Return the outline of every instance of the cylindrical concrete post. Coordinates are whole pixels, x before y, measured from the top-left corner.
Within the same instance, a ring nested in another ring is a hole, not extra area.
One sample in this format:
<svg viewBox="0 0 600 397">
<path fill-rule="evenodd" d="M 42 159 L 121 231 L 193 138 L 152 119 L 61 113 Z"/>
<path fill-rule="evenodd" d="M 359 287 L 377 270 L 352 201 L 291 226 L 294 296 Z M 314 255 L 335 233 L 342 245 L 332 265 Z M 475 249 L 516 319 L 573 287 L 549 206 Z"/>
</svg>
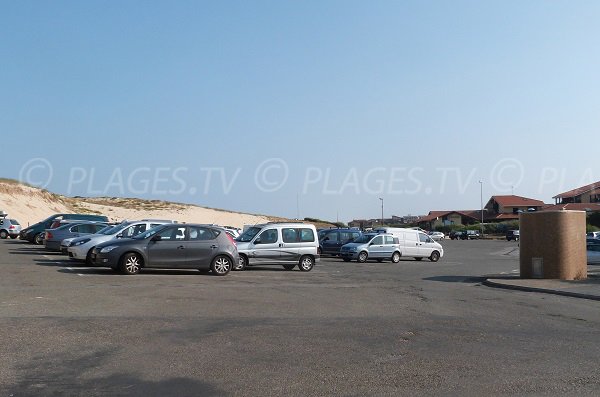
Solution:
<svg viewBox="0 0 600 397">
<path fill-rule="evenodd" d="M 543 211 L 539 212 L 520 213 L 520 278 L 538 278 L 572 280 L 581 280 L 587 278 L 586 231 L 586 213 L 582 211 Z"/>
</svg>

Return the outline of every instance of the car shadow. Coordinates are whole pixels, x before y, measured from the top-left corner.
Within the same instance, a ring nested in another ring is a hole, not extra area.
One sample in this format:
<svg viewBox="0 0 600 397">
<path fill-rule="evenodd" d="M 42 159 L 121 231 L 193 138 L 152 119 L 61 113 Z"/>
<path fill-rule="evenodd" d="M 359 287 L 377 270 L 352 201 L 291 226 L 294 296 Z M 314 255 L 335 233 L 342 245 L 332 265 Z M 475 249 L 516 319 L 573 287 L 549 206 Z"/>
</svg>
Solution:
<svg viewBox="0 0 600 397">
<path fill-rule="evenodd" d="M 119 271 L 116 271 L 110 268 L 101 267 L 93 268 L 80 264 L 64 266 L 58 264 L 55 266 L 61 266 L 65 268 L 59 269 L 58 272 L 68 274 L 73 274 L 74 271 L 79 274 L 88 275 L 112 275 L 127 276 Z M 180 276 L 184 275 L 189 276 L 196 276 L 201 275 L 212 276 L 212 272 L 204 272 L 193 269 L 142 269 L 138 274 L 126 277 L 142 277 L 155 275 L 174 276 Z M 70 269 L 66 269 L 67 266 Z"/>
<path fill-rule="evenodd" d="M 34 259 L 35 264 L 41 266 L 45 266 L 66 267 L 70 267 L 72 264 L 67 260 L 62 260 L 38 259 Z"/>
<path fill-rule="evenodd" d="M 66 256 L 60 252 L 54 251 L 46 251 L 45 249 L 41 248 L 20 248 L 18 249 L 13 249 L 9 251 L 10 254 L 23 255 L 39 255 L 60 256 Z"/>
</svg>

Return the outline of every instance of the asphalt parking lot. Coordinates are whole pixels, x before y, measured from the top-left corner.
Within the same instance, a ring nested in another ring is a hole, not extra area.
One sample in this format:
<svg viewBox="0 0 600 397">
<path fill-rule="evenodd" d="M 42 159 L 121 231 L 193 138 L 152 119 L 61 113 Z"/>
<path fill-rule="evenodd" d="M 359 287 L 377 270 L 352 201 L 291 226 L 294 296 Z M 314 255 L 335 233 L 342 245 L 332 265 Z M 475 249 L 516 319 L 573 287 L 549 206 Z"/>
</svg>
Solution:
<svg viewBox="0 0 600 397">
<path fill-rule="evenodd" d="M 0 395 L 24 396 L 29 395 L 191 396 L 204 395 L 467 395 L 596 395 L 600 394 L 599 346 L 597 332 L 600 325 L 600 302 L 486 287 L 480 283 L 485 275 L 514 273 L 518 270 L 517 244 L 501 241 L 444 241 L 445 257 L 438 262 L 403 260 L 399 264 L 370 262 L 361 265 L 328 258 L 307 273 L 275 267 L 254 268 L 219 278 L 193 271 L 154 270 L 127 277 L 106 269 L 77 266 L 61 255 L 45 253 L 42 248 L 17 241 L 0 242 L 0 330 L 3 341 L 0 348 Z"/>
</svg>

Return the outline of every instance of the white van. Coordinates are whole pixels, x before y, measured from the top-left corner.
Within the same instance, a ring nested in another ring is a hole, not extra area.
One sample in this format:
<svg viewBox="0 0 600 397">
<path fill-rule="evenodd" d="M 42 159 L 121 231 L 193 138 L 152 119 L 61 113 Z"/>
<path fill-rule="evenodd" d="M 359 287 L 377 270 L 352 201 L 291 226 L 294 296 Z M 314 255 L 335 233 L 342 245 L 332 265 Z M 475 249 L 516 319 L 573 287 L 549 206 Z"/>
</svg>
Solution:
<svg viewBox="0 0 600 397">
<path fill-rule="evenodd" d="M 433 262 L 437 262 L 444 254 L 442 245 L 432 239 L 426 234 L 418 230 L 402 228 L 380 227 L 373 232 L 391 234 L 398 238 L 401 249 L 401 253 L 403 257 L 413 257 L 417 260 L 421 260 L 424 258 L 428 258 Z"/>
<path fill-rule="evenodd" d="M 316 262 L 321 261 L 318 253 L 319 243 L 315 226 L 311 224 L 301 223 L 268 223 L 249 227 L 236 239 L 239 256 L 239 264 L 232 270 L 244 270 L 247 266 L 258 265 L 281 265 L 287 270 L 291 270 L 297 265 L 301 271 L 310 271 Z"/>
</svg>

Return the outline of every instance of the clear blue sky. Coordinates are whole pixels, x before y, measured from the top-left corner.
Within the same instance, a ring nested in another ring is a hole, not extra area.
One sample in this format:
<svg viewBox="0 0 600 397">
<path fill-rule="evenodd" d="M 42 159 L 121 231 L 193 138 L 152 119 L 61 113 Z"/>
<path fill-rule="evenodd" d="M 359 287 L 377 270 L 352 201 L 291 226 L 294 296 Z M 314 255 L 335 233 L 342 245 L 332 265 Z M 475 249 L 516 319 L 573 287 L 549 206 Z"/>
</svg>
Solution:
<svg viewBox="0 0 600 397">
<path fill-rule="evenodd" d="M 0 19 L 0 132 L 4 144 L 1 176 L 36 181 L 53 191 L 75 195 L 136 196 L 195 203 L 207 206 L 292 217 L 305 216 L 345 220 L 380 216 L 380 197 L 385 199 L 385 215 L 423 214 L 434 209 L 479 209 L 482 179 L 484 200 L 494 194 L 518 194 L 551 202 L 552 195 L 599 179 L 600 71 L 600 3 L 591 1 L 436 1 L 226 1 L 220 2 L 182 1 L 2 1 Z M 50 179 L 42 168 L 27 169 L 37 157 L 53 167 Z"/>
</svg>

